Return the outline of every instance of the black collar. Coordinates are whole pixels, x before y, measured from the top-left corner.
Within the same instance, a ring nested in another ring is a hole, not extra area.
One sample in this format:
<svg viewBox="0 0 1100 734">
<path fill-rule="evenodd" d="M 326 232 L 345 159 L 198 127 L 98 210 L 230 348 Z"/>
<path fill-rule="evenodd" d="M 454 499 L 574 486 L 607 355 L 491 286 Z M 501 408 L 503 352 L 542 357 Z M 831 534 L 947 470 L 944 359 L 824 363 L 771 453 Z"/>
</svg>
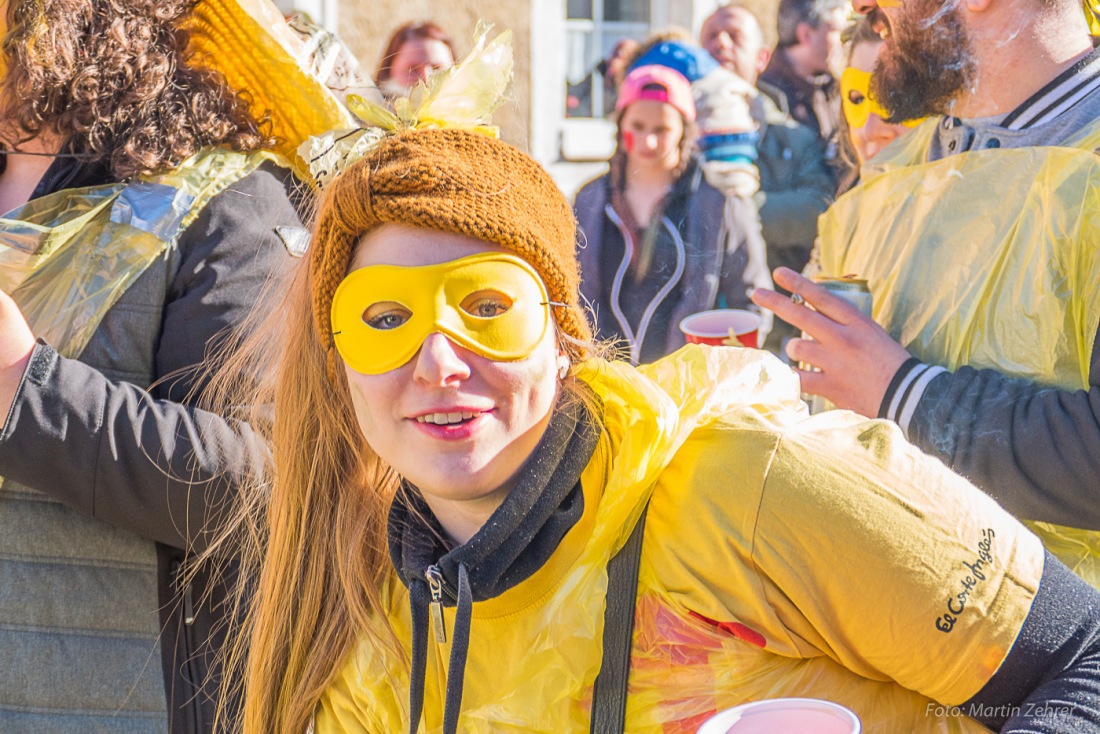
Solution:
<svg viewBox="0 0 1100 734">
<path fill-rule="evenodd" d="M 563 537 L 582 515 L 584 504 L 579 478 L 594 451 L 599 435 L 595 422 L 583 405 L 568 398 L 555 411 L 540 442 L 520 472 L 513 489 L 485 524 L 467 543 L 452 549 L 448 547 L 441 528 L 417 489 L 404 484 L 391 506 L 388 521 L 388 541 L 391 559 L 403 583 L 423 582 L 428 568 L 436 565 L 443 574 L 445 603 L 453 605 L 460 563 L 467 568 L 474 601 L 492 598 L 517 585 L 535 573 L 555 551 Z"/>
</svg>

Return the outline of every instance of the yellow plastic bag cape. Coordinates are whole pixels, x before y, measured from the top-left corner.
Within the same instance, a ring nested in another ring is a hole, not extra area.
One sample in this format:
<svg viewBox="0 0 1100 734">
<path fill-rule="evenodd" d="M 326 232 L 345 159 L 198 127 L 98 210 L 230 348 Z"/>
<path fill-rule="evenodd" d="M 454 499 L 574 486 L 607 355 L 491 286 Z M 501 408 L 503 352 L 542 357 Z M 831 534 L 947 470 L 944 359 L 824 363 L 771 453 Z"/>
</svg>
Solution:
<svg viewBox="0 0 1100 734">
<path fill-rule="evenodd" d="M 495 598 L 474 603 L 460 727 L 462 732 L 588 732 L 592 687 L 600 665 L 607 560 L 621 548 L 658 480 L 694 488 L 692 450 L 701 427 L 727 423 L 733 413 L 768 429 L 747 431 L 720 456 L 720 478 L 741 472 L 753 478 L 766 474 L 771 455 L 764 442 L 773 441 L 776 426 L 835 426 L 850 441 L 852 424 L 867 425 L 843 410 L 808 419 L 795 374 L 775 358 L 755 350 L 687 347 L 655 364 L 636 369 L 621 363 L 589 361 L 578 372 L 604 403 L 604 434 L 581 478 L 584 495 L 583 516 L 567 534 L 550 560 L 531 577 Z M 656 574 L 669 521 L 691 519 L 656 500 L 650 506 L 641 566 L 626 731 L 645 734 L 663 732 L 692 733 L 712 713 L 749 700 L 804 695 L 842 702 L 863 717 L 865 732 L 985 732 L 971 719 L 886 679 L 858 675 L 816 649 L 804 655 L 766 650 L 751 641 L 751 634 L 721 629 L 686 612 L 674 585 L 691 575 L 665 563 Z M 409 664 L 365 642 L 352 654 L 320 701 L 314 721 L 316 734 L 408 731 Z M 422 732 L 440 732 L 450 641 L 440 643 L 429 633 Z M 408 593 L 392 575 L 382 594 L 389 619 L 407 654 L 411 637 Z M 737 561 L 728 568 L 706 567 L 711 579 L 748 603 L 763 602 L 762 589 L 738 575 L 752 564 Z M 730 490 L 730 507 L 713 513 L 728 518 L 752 517 L 757 505 Z M 1035 584 L 1041 571 L 1041 547 L 1028 535 L 1033 548 Z M 876 620 L 869 600 L 867 625 L 889 625 L 896 620 Z M 895 427 L 881 422 L 875 425 L 904 445 Z M 958 654 L 963 666 L 977 665 L 981 655 Z M 662 489 L 662 503 L 678 502 L 676 490 Z M 443 610 L 447 629 L 454 629 L 454 608 Z M 929 639 L 942 639 L 928 618 Z M 848 492 L 851 483 L 841 480 L 836 487 Z M 900 645 L 907 634 L 894 628 Z M 670 480 L 669 466 L 680 467 Z M 800 564 L 787 564 L 794 574 Z"/>
<path fill-rule="evenodd" d="M 129 183 L 62 191 L 33 201 L 0 218 L 0 287 L 15 299 L 36 336 L 48 341 L 64 356 L 77 357 L 84 348 L 107 311 L 138 277 L 198 215 L 210 198 L 267 160 L 279 160 L 271 154 L 259 153 L 248 156 L 226 151 L 211 151 L 198 154 L 171 173 L 141 178 Z"/>
<path fill-rule="evenodd" d="M 868 164 L 861 185 L 841 198 L 819 219 L 818 265 L 824 274 L 855 274 L 867 280 L 874 299 L 873 318 L 917 358 L 954 370 L 964 365 L 989 369 L 1065 389 L 1087 389 L 1090 357 L 1100 312 L 1100 159 L 1094 151 L 1100 144 L 1100 123 L 1095 123 L 1063 147 L 977 150 L 925 163 L 936 121 L 928 121 Z M 1035 522 L 1033 527 L 1053 553 L 1093 586 L 1100 587 L 1100 534 Z"/>
</svg>

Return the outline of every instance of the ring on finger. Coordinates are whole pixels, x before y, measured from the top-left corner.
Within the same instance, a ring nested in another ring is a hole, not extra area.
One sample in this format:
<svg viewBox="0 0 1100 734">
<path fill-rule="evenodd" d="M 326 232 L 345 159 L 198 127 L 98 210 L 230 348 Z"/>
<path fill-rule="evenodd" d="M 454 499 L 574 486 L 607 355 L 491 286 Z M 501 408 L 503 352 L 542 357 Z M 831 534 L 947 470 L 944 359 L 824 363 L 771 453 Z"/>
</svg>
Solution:
<svg viewBox="0 0 1100 734">
<path fill-rule="evenodd" d="M 791 302 L 796 305 L 804 305 L 804 298 L 800 294 L 796 293 L 792 293 L 790 297 Z"/>
</svg>

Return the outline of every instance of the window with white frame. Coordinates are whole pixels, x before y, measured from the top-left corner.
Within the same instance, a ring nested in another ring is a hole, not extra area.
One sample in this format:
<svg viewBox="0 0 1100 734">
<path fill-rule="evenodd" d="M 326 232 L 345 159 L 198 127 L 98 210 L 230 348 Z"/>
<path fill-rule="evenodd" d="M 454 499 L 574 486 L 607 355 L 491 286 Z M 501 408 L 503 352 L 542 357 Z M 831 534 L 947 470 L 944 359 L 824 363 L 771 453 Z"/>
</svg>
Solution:
<svg viewBox="0 0 1100 734">
<path fill-rule="evenodd" d="M 649 34 L 651 23 L 650 0 L 567 0 L 567 55 L 566 76 L 567 88 L 565 117 L 570 118 L 604 118 L 614 109 L 614 90 L 608 88 L 600 71 L 600 62 L 605 59 L 618 41 L 625 38 L 632 38 L 641 41 Z"/>
</svg>

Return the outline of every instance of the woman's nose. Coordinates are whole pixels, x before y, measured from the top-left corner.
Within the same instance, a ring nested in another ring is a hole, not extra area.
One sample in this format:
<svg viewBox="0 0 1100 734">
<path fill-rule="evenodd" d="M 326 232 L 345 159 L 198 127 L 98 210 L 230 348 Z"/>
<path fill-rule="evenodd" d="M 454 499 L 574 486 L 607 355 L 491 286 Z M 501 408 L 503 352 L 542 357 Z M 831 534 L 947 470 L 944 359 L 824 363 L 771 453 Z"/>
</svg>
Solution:
<svg viewBox="0 0 1100 734">
<path fill-rule="evenodd" d="M 898 132 L 895 125 L 888 123 L 881 117 L 878 114 L 872 113 L 868 115 L 868 121 L 864 131 L 867 139 L 877 141 L 883 146 L 898 137 Z"/>
<path fill-rule="evenodd" d="M 463 358 L 463 350 L 442 333 L 438 332 L 428 335 L 415 358 L 414 379 L 429 386 L 449 386 L 466 379 L 471 375 L 469 363 Z"/>
</svg>

